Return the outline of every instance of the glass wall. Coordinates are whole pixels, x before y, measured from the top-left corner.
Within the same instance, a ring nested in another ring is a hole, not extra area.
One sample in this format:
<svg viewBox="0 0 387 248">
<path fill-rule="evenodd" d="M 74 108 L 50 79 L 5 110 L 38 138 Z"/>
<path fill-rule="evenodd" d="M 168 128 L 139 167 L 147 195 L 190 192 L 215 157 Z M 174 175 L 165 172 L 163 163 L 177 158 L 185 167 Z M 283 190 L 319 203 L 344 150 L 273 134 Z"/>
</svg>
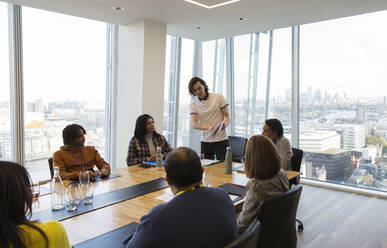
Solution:
<svg viewBox="0 0 387 248">
<path fill-rule="evenodd" d="M 105 111 L 106 77 L 106 23 L 30 8 L 23 7 L 23 31 L 24 65 L 25 156 L 26 166 L 32 175 L 40 180 L 49 177 L 47 160 L 62 144 L 62 130 L 67 124 L 76 123 L 82 125 L 87 131 L 86 145 L 95 146 L 103 157 L 105 148 Z"/>
<path fill-rule="evenodd" d="M 177 142 L 177 146 L 188 146 L 189 144 L 190 115 L 189 108 L 189 104 L 191 100 L 188 89 L 188 84 L 193 74 L 193 64 L 194 44 L 193 40 L 183 38 L 181 46 L 181 54 L 180 77 L 179 105 L 178 121 Z"/>
<path fill-rule="evenodd" d="M 166 45 L 166 53 L 165 70 L 164 91 L 164 105 L 163 124 L 163 128 L 162 132 L 169 142 L 171 142 L 171 140 L 173 128 L 171 125 L 171 123 L 173 127 L 173 102 L 171 100 L 170 102 L 171 96 L 170 96 L 172 92 L 173 95 L 173 91 L 170 86 L 170 78 L 173 77 L 173 71 L 174 70 L 170 69 L 171 65 L 170 63 L 171 59 L 171 36 L 167 34 Z M 172 107 L 172 112 L 170 111 L 170 107 Z"/>
<path fill-rule="evenodd" d="M 273 31 L 271 70 L 270 77 L 269 95 L 268 112 L 268 118 L 278 118 L 282 123 L 285 130 L 285 136 L 289 136 L 290 132 L 292 119 L 291 118 L 291 71 L 292 47 L 291 49 L 292 39 L 291 28 L 284 28 L 282 29 L 278 29 Z"/>
<path fill-rule="evenodd" d="M 0 65 L 0 160 L 13 160 L 12 155 L 12 143 L 10 109 L 10 84 L 9 59 L 8 36 L 8 24 L 7 3 L 3 2 L 0 2 Z"/>
<path fill-rule="evenodd" d="M 387 79 L 387 36 L 384 31 L 387 21 L 387 11 L 375 13 L 305 25 L 301 26 L 300 39 L 300 146 L 305 152 L 304 157 L 303 168 L 305 177 L 330 182 L 387 191 L 387 87 L 386 83 Z"/>
</svg>

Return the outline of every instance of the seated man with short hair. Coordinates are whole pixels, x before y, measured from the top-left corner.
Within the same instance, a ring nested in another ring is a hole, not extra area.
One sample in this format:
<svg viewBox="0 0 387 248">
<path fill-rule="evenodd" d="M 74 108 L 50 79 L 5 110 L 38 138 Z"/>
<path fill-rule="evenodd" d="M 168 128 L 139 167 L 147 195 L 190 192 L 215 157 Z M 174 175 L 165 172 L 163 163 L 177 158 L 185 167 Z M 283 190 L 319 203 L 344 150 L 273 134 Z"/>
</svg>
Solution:
<svg viewBox="0 0 387 248">
<path fill-rule="evenodd" d="M 189 148 L 182 147 L 174 150 L 167 156 L 165 163 L 166 179 L 175 197 L 168 202 L 156 206 L 146 215 L 141 218 L 140 223 L 133 236 L 126 247 L 199 247 L 203 248 L 208 247 L 223 247 L 232 241 L 237 238 L 238 229 L 236 224 L 235 211 L 233 204 L 228 194 L 224 191 L 218 188 L 210 188 L 202 186 L 202 180 L 203 170 L 200 159 L 194 150 Z"/>
</svg>

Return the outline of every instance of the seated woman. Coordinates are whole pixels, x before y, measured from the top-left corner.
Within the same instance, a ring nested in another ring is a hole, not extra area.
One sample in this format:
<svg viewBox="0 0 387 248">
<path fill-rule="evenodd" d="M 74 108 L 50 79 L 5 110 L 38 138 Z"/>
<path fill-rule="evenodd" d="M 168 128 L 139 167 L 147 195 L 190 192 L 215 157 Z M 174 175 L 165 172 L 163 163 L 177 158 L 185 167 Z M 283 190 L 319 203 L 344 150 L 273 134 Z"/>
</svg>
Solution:
<svg viewBox="0 0 387 248">
<path fill-rule="evenodd" d="M 269 138 L 261 135 L 255 135 L 248 140 L 246 148 L 245 167 L 244 165 L 246 176 L 251 179 L 246 186 L 247 193 L 246 191 L 245 201 L 242 208 L 242 211 L 237 220 L 237 222 L 240 233 L 243 233 L 257 215 L 261 201 L 274 196 L 285 192 L 289 190 L 289 186 L 288 179 L 285 172 L 281 168 L 281 159 L 275 146 Z"/>
<path fill-rule="evenodd" d="M 25 248 L 71 248 L 64 226 L 58 222 L 53 220 L 42 223 L 30 220 L 32 213 L 32 202 L 33 202 L 31 186 L 31 180 L 28 173 L 24 167 L 16 163 L 4 161 L 0 161 L 0 219 L 0 247 Z"/>
<path fill-rule="evenodd" d="M 60 150 L 56 151 L 53 155 L 53 166 L 59 167 L 61 179 L 79 180 L 79 173 L 82 171 L 88 170 L 93 178 L 95 176 L 94 167 L 95 165 L 101 172 L 101 177 L 108 177 L 111 171 L 109 164 L 102 158 L 94 146 L 84 146 L 85 141 L 85 137 L 86 131 L 82 126 L 76 124 L 72 124 L 65 127 L 62 133 L 64 146 L 60 147 Z"/>
<path fill-rule="evenodd" d="M 138 164 L 144 161 L 155 161 L 156 155 L 157 147 L 161 147 L 161 152 L 164 159 L 168 152 L 172 151 L 172 147 L 168 143 L 164 136 L 156 132 L 154 125 L 154 121 L 152 117 L 147 114 L 143 114 L 137 118 L 135 130 L 134 135 L 130 141 L 128 150 L 127 159 L 127 166 Z"/>
</svg>

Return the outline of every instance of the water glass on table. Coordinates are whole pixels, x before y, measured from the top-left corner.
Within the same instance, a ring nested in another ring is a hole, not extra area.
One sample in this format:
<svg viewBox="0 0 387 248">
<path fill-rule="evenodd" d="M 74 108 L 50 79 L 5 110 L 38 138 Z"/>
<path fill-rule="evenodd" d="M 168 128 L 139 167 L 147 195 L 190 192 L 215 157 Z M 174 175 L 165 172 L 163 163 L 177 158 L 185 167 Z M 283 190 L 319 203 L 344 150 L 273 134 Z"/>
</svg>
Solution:
<svg viewBox="0 0 387 248">
<path fill-rule="evenodd" d="M 207 187 L 213 187 L 213 179 L 212 172 L 204 172 L 203 175 L 203 185 Z"/>
<path fill-rule="evenodd" d="M 81 171 L 79 174 L 79 182 L 81 185 L 90 183 L 90 182 L 92 178 L 90 174 L 90 171 L 86 171 L 88 170 L 84 171 Z"/>
<path fill-rule="evenodd" d="M 73 182 L 68 185 L 68 189 L 67 193 L 69 202 L 68 207 L 68 211 L 73 211 L 77 210 L 77 205 L 79 204 L 80 198 L 81 187 L 79 183 Z"/>
<path fill-rule="evenodd" d="M 82 190 L 84 197 L 84 204 L 91 204 L 93 200 L 93 196 L 94 186 L 92 182 L 90 182 L 86 184 L 82 184 Z"/>
<path fill-rule="evenodd" d="M 32 197 L 35 202 L 36 199 L 37 201 L 40 195 L 40 185 L 38 184 L 33 184 L 31 185 Z"/>
</svg>

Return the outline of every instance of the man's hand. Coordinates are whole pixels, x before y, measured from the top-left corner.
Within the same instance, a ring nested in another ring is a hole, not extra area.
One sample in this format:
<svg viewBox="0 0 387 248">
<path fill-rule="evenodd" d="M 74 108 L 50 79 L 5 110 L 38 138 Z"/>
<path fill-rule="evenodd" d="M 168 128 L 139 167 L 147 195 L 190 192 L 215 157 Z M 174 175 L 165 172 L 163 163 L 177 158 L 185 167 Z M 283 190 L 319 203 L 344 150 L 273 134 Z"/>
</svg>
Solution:
<svg viewBox="0 0 387 248">
<path fill-rule="evenodd" d="M 102 178 L 105 177 L 109 176 L 109 170 L 105 168 L 104 167 L 101 171 L 101 176 Z"/>
<path fill-rule="evenodd" d="M 210 131 L 213 131 L 217 125 L 218 124 L 214 124 L 212 125 L 208 125 L 206 129 Z"/>
</svg>

